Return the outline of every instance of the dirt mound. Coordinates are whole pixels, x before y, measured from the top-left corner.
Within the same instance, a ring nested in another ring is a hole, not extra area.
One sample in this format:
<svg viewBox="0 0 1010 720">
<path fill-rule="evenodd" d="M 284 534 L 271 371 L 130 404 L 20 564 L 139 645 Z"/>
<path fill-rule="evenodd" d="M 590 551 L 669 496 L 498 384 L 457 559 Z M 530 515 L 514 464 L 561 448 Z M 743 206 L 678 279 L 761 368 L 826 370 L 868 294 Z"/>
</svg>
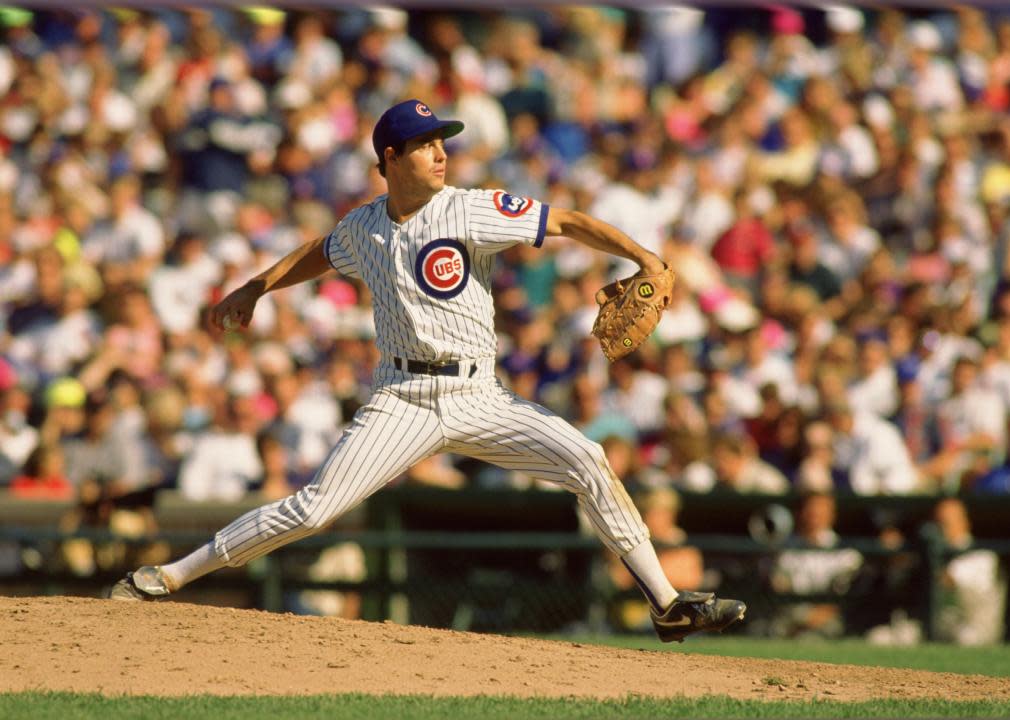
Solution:
<svg viewBox="0 0 1010 720">
<path fill-rule="evenodd" d="M 69 597 L 0 598 L 0 691 L 41 690 L 98 691 L 108 694 L 258 694 L 285 695 L 350 692 L 407 694 L 620 697 L 630 694 L 658 696 L 721 694 L 744 698 L 863 700 L 882 697 L 1010 700 L 1010 682 L 997 678 L 804 662 L 700 656 L 681 651 L 651 652 L 428 629 L 391 624 L 286 615 L 176 603 L 129 603 Z"/>
</svg>

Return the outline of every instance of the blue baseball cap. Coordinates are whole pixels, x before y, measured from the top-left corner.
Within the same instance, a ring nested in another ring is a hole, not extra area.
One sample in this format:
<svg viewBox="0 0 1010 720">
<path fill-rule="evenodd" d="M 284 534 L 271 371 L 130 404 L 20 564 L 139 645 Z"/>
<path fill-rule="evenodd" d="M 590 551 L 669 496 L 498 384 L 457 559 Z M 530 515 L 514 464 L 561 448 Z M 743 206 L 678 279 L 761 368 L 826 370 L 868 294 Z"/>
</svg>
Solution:
<svg viewBox="0 0 1010 720">
<path fill-rule="evenodd" d="M 464 128 L 463 122 L 452 120 L 442 121 L 437 119 L 426 103 L 416 99 L 411 99 L 393 106 L 383 113 L 373 131 L 373 147 L 377 156 L 381 161 L 385 147 L 395 147 L 408 140 L 435 131 L 441 131 L 441 137 L 446 138 L 459 134 Z"/>
</svg>

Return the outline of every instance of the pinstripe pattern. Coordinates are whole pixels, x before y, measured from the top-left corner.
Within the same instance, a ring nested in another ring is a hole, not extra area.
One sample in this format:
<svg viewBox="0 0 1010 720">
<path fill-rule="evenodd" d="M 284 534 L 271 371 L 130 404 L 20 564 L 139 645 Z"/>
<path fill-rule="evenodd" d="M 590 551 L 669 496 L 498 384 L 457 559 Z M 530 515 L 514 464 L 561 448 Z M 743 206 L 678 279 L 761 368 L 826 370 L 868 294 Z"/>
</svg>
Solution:
<svg viewBox="0 0 1010 720">
<path fill-rule="evenodd" d="M 388 217 L 385 195 L 349 213 L 327 238 L 324 247 L 328 261 L 338 272 L 362 279 L 372 292 L 378 344 L 384 355 L 374 379 L 376 390 L 368 404 L 360 409 L 310 484 L 294 495 L 245 514 L 220 531 L 215 538 L 216 552 L 224 562 L 235 567 L 319 530 L 422 459 L 443 450 L 466 455 L 557 483 L 573 492 L 605 545 L 622 556 L 648 539 L 648 531 L 620 481 L 614 475 L 599 444 L 589 441 L 560 417 L 505 390 L 494 377 L 496 345 L 490 285 L 495 253 L 521 242 L 539 247 L 544 235 L 548 208 L 536 201 L 490 190 L 463 190 L 447 187 L 405 223 L 397 224 Z M 471 274 L 457 294 L 441 298 L 416 277 L 419 256 L 438 247 L 465 251 Z M 461 377 L 416 375 L 401 371 L 392 365 L 392 356 L 419 360 L 461 362 Z M 453 242 L 424 248 L 439 239 Z M 476 360 L 478 370 L 471 378 L 469 371 Z"/>
<path fill-rule="evenodd" d="M 534 200 L 524 199 L 529 208 L 517 217 L 510 217 L 497 208 L 495 197 L 511 197 L 501 191 L 445 188 L 403 224 L 394 223 L 387 214 L 385 194 L 349 213 L 327 237 L 324 248 L 328 261 L 338 272 L 364 280 L 372 293 L 378 348 L 388 355 L 431 361 L 450 361 L 494 356 L 498 345 L 493 322 L 494 310 L 490 287 L 496 253 L 518 243 L 540 245 L 545 233 L 548 207 Z M 435 298 L 426 293 L 414 276 L 417 258 L 427 244 L 445 238 L 460 241 L 469 255 L 471 273 L 462 292 L 449 300 Z"/>
<path fill-rule="evenodd" d="M 503 389 L 493 377 L 493 360 L 480 361 L 475 378 L 413 375 L 383 363 L 376 371 L 377 390 L 368 404 L 360 409 L 311 484 L 289 497 L 247 513 L 217 533 L 215 545 L 218 554 L 226 564 L 237 566 L 320 530 L 426 456 L 444 451 L 471 456 L 562 485 L 577 495 L 580 504 L 605 546 L 622 556 L 648 538 L 648 532 L 621 482 L 614 476 L 598 443 L 591 442 L 558 416 Z"/>
<path fill-rule="evenodd" d="M 579 503 L 601 539 L 612 551 L 624 555 L 649 537 L 638 512 L 619 479 L 612 472 L 600 445 L 589 440 L 564 420 L 541 406 L 523 399 L 504 389 L 494 380 L 468 390 L 444 396 L 441 400 L 448 451 L 470 456 L 558 484 L 576 493 Z"/>
<path fill-rule="evenodd" d="M 417 378 L 396 385 L 380 388 L 358 412 L 311 483 L 289 497 L 248 512 L 217 533 L 215 543 L 217 554 L 229 565 L 240 566 L 279 547 L 320 530 L 421 459 L 437 452 L 443 442 L 436 412 L 432 412 L 434 389 L 425 379 Z"/>
</svg>

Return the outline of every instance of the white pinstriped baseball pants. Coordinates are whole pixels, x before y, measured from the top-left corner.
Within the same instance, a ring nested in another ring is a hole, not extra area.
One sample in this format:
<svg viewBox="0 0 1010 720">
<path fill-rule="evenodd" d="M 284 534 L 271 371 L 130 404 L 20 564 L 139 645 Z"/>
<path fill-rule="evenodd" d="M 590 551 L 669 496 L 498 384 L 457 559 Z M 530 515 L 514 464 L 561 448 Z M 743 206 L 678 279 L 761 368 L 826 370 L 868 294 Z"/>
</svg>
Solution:
<svg viewBox="0 0 1010 720">
<path fill-rule="evenodd" d="M 605 546 L 622 556 L 649 538 L 648 531 L 623 486 L 611 470 L 600 445 L 589 440 L 559 416 L 504 389 L 494 377 L 494 359 L 482 359 L 473 378 L 411 374 L 384 363 L 375 371 L 376 392 L 357 413 L 310 484 L 288 497 L 244 514 L 215 535 L 215 550 L 225 564 L 238 567 L 281 546 L 319 531 L 422 459 L 441 451 L 474 457 L 496 465 L 555 482 L 576 493 L 578 501 Z"/>
</svg>

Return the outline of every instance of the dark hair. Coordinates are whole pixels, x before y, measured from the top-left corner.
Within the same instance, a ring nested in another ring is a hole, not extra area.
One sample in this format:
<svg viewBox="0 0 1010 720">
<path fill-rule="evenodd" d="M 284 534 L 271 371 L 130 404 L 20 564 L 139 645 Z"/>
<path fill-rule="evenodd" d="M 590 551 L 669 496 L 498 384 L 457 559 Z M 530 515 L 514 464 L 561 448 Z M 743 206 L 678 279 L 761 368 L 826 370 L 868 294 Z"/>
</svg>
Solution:
<svg viewBox="0 0 1010 720">
<path fill-rule="evenodd" d="M 255 442 L 258 454 L 262 457 L 265 453 L 266 448 L 271 445 L 284 446 L 282 441 L 275 431 L 269 428 L 264 428 L 258 432 L 255 438 Z"/>
<path fill-rule="evenodd" d="M 736 456 L 743 456 L 747 450 L 747 443 L 745 438 L 738 434 L 730 433 L 721 433 L 716 435 L 713 440 L 712 447 L 714 449 L 718 448 L 726 450 Z"/>
<path fill-rule="evenodd" d="M 54 445 L 42 443 L 33 449 L 21 467 L 23 475 L 33 478 L 39 477 L 42 461 L 46 454 L 59 449 L 59 445 Z"/>
<path fill-rule="evenodd" d="M 377 168 L 380 174 L 384 179 L 386 176 L 386 172 L 384 151 L 383 149 L 383 154 L 378 158 Z M 394 155 L 399 156 L 403 154 L 406 145 L 406 141 L 390 146 L 394 150 Z"/>
</svg>

